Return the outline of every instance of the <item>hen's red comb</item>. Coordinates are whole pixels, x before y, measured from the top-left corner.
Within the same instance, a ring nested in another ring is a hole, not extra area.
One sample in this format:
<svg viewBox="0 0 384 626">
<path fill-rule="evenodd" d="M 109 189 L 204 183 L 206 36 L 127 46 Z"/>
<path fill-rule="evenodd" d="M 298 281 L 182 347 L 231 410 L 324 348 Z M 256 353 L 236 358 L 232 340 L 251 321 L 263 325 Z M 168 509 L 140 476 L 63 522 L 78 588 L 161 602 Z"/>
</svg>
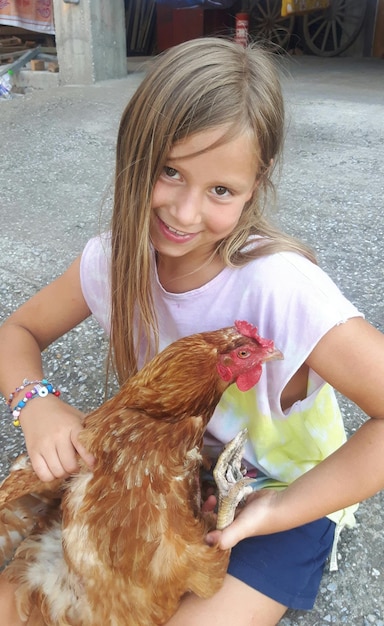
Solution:
<svg viewBox="0 0 384 626">
<path fill-rule="evenodd" d="M 274 344 L 273 340 L 266 339 L 262 337 L 258 334 L 258 329 L 250 323 L 246 321 L 242 321 L 236 320 L 235 322 L 235 326 L 238 332 L 247 337 L 255 339 L 262 347 L 269 348 L 273 348 Z"/>
</svg>

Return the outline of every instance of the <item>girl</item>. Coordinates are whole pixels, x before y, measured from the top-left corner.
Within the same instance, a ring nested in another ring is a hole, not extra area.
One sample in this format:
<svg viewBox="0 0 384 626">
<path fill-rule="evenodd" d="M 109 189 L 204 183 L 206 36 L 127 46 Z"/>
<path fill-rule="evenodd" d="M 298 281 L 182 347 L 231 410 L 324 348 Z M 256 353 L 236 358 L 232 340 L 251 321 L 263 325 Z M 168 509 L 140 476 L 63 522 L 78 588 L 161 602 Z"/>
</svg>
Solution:
<svg viewBox="0 0 384 626">
<path fill-rule="evenodd" d="M 256 469 L 288 485 L 283 491 L 265 490 L 251 496 L 235 520 L 225 531 L 209 533 L 206 542 L 232 549 L 228 573 L 221 591 L 209 600 L 186 596 L 168 626 L 196 626 L 202 624 L 271 626 L 279 621 L 288 607 L 307 610 L 313 606 L 325 561 L 341 526 L 353 523 L 353 505 L 384 487 L 384 337 L 368 323 L 317 265 L 309 249 L 273 228 L 263 216 L 263 199 L 271 184 L 271 175 L 283 143 L 283 104 L 277 73 L 269 55 L 253 45 L 245 48 L 224 39 L 210 38 L 183 43 L 158 58 L 123 113 L 118 137 L 114 203 L 111 232 L 90 240 L 82 254 L 63 275 L 27 302 L 7 320 L 0 331 L 0 387 L 14 409 L 27 389 L 43 378 L 40 351 L 92 313 L 110 336 L 110 358 L 120 384 L 156 352 L 179 337 L 232 324 L 235 319 L 245 319 L 258 326 L 261 335 L 274 339 L 285 360 L 268 364 L 257 387 L 244 395 L 231 388 L 224 396 L 210 424 L 206 442 L 212 445 L 226 443 L 246 424 L 251 437 L 245 456 L 249 469 Z M 34 469 L 45 481 L 77 471 L 77 453 L 91 466 L 93 459 L 78 442 L 82 414 L 50 392 L 16 409 Z M 357 403 L 370 418 L 347 443 L 332 386 Z M 20 624 L 14 604 L 14 588 L 2 579 L 0 593 L 6 624 Z"/>
</svg>

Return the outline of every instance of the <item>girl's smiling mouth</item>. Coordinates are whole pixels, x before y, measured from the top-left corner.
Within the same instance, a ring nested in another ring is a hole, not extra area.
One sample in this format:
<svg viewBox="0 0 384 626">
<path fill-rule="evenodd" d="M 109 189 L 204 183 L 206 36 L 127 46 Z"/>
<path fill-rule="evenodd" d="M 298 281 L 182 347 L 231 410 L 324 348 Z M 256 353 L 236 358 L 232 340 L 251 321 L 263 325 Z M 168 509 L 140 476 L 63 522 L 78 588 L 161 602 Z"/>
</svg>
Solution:
<svg viewBox="0 0 384 626">
<path fill-rule="evenodd" d="M 178 230 L 168 225 L 157 215 L 157 220 L 161 233 L 170 241 L 177 243 L 185 243 L 190 241 L 197 236 L 198 233 L 187 233 Z"/>
</svg>

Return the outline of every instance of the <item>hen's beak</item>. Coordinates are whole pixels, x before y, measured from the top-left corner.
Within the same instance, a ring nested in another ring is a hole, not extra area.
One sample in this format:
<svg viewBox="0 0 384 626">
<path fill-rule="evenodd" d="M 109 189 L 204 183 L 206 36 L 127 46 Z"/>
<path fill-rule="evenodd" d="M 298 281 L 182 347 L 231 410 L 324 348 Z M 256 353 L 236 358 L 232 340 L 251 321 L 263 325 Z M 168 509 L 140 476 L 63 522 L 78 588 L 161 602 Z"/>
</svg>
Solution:
<svg viewBox="0 0 384 626">
<path fill-rule="evenodd" d="M 274 360 L 283 360 L 284 356 L 282 352 L 276 348 L 272 348 L 267 351 L 265 356 L 264 358 L 264 362 L 266 362 Z"/>
</svg>

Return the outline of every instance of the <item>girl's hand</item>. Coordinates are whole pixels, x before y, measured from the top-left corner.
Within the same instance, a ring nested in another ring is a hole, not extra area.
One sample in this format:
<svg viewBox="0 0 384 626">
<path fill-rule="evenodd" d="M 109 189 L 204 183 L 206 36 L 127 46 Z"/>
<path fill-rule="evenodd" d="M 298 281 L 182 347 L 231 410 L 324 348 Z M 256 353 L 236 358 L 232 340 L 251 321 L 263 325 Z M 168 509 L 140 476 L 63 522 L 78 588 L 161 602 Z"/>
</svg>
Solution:
<svg viewBox="0 0 384 626">
<path fill-rule="evenodd" d="M 39 478 L 44 482 L 48 482 L 56 478 L 64 477 L 78 470 L 78 454 L 87 465 L 91 467 L 95 458 L 78 442 L 78 435 L 82 429 L 82 422 L 84 415 L 78 410 L 63 402 L 55 396 L 50 395 L 44 398 L 36 398 L 23 408 L 19 418 L 25 437 L 27 450 L 33 467 Z"/>
<path fill-rule="evenodd" d="M 230 525 L 223 530 L 215 530 L 207 534 L 206 541 L 209 545 L 217 545 L 224 550 L 232 548 L 240 541 L 248 537 L 259 535 L 270 534 L 284 529 L 285 524 L 278 517 L 278 512 L 279 492 L 271 489 L 265 489 L 249 495 L 243 507 L 238 507 L 235 519 Z M 281 527 L 278 526 L 280 521 Z"/>
</svg>

